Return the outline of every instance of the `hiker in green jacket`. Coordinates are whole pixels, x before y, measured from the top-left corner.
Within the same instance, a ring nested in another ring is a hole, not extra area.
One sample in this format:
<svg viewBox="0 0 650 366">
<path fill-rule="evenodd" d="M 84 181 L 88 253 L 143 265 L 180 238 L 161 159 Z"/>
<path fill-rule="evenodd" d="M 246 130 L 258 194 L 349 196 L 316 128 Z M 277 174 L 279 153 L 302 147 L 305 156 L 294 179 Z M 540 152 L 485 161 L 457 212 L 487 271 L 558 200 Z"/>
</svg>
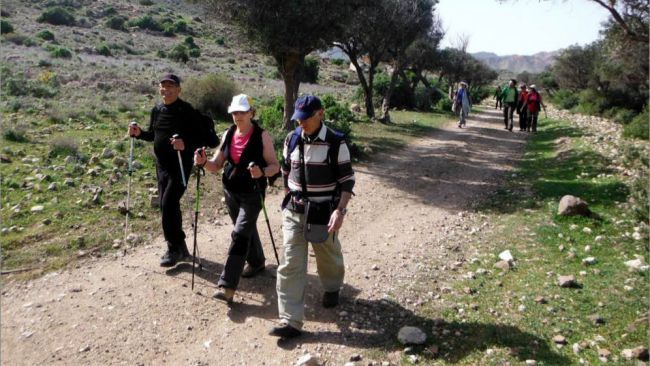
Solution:
<svg viewBox="0 0 650 366">
<path fill-rule="evenodd" d="M 501 86 L 497 86 L 495 91 L 494 96 L 496 100 L 495 109 L 502 109 L 502 98 L 501 93 L 502 95 L 502 90 Z"/>
<path fill-rule="evenodd" d="M 518 97 L 518 92 L 516 88 L 516 80 L 512 78 L 509 82 L 508 87 L 503 90 L 501 95 L 503 103 L 504 109 L 504 117 L 505 129 L 512 131 L 514 122 L 513 114 L 517 107 Z"/>
</svg>

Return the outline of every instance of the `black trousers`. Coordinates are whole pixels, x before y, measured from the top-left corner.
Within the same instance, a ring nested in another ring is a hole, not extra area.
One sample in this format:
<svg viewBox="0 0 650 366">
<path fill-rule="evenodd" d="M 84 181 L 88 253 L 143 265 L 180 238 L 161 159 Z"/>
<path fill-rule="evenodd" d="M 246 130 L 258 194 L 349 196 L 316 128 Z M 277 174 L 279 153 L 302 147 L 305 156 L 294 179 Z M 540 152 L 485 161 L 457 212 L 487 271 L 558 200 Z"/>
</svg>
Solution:
<svg viewBox="0 0 650 366">
<path fill-rule="evenodd" d="M 178 173 L 175 171 L 169 171 L 158 165 L 156 167 L 158 182 L 158 192 L 160 199 L 160 206 L 162 214 L 162 225 L 164 237 L 167 242 L 169 251 L 179 252 L 186 248 L 185 239 L 186 236 L 182 227 L 182 214 L 180 205 L 180 201 L 186 189 L 183 185 L 181 176 L 177 177 Z"/>
<path fill-rule="evenodd" d="M 513 127 L 514 122 L 513 115 L 516 109 L 516 103 L 504 103 L 503 116 L 504 114 L 504 121 L 505 127 L 511 130 Z"/>
<path fill-rule="evenodd" d="M 499 108 L 500 110 L 502 107 L 502 102 L 501 98 L 496 98 L 496 100 L 495 109 Z"/>
<path fill-rule="evenodd" d="M 248 262 L 250 266 L 256 268 L 264 265 L 265 259 L 263 250 L 257 227 L 257 219 L 262 208 L 261 203 L 261 198 L 259 192 L 249 193 L 234 193 L 224 189 L 225 201 L 234 226 L 231 236 L 231 243 L 225 263 L 223 271 L 218 282 L 218 286 L 227 288 L 236 289 L 238 285 L 245 263 Z"/>
<path fill-rule="evenodd" d="M 527 127 L 528 115 L 528 111 L 526 107 L 524 107 L 519 115 L 519 120 L 520 130 L 525 131 Z"/>
<path fill-rule="evenodd" d="M 539 111 L 535 112 L 529 112 L 528 121 L 528 129 L 533 131 L 534 132 L 538 131 L 537 130 L 537 126 Z"/>
</svg>

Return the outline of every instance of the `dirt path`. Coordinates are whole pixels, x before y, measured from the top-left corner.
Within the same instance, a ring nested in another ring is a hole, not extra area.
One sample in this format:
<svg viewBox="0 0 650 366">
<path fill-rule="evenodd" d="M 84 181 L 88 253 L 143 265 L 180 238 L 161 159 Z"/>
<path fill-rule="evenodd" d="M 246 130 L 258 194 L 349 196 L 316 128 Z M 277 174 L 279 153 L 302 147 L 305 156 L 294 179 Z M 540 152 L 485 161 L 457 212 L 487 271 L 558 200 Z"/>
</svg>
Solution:
<svg viewBox="0 0 650 366">
<path fill-rule="evenodd" d="M 462 224 L 464 212 L 495 188 L 521 155 L 526 134 L 504 131 L 499 113 L 489 110 L 468 119 L 468 128 L 462 130 L 451 124 L 391 156 L 384 156 L 369 164 L 355 166 L 357 176 L 356 195 L 353 199 L 341 235 L 347 272 L 343 303 L 335 309 L 323 309 L 320 305 L 321 290 L 312 257 L 309 264 L 305 336 L 285 343 L 265 334 L 276 321 L 275 261 L 263 220 L 259 224 L 267 258 L 267 271 L 256 279 L 242 279 L 234 307 L 230 308 L 211 298 L 227 250 L 230 226 L 224 215 L 215 223 L 200 222 L 199 244 L 205 270 L 197 273 L 194 295 L 190 290 L 191 264 L 181 264 L 169 271 L 157 266 L 164 242 L 159 238 L 122 256 L 113 255 L 84 262 L 73 268 L 29 282 L 5 284 L 2 292 L 1 365 L 120 365 L 289 365 L 305 352 L 317 353 L 331 365 L 343 365 L 353 354 L 363 354 L 370 347 L 393 347 L 400 322 L 420 300 L 405 298 L 410 281 L 426 266 L 468 254 L 457 250 L 449 235 Z M 267 204 L 276 242 L 281 242 L 279 202 L 281 197 L 278 192 L 269 195 Z M 430 291 L 436 294 L 447 279 L 442 271 Z"/>
</svg>

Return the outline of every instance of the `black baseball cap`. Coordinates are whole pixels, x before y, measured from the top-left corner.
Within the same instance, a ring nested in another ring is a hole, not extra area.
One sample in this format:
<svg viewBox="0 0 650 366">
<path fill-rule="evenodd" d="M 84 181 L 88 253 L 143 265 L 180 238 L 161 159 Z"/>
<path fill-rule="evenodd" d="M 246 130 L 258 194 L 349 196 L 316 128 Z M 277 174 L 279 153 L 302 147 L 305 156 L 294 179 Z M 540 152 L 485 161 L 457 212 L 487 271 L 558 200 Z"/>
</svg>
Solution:
<svg viewBox="0 0 650 366">
<path fill-rule="evenodd" d="M 161 77 L 159 82 L 161 83 L 165 81 L 169 81 L 173 82 L 178 85 L 180 85 L 181 84 L 180 79 L 179 77 L 173 74 L 169 73 L 170 74 L 166 74 Z"/>
</svg>

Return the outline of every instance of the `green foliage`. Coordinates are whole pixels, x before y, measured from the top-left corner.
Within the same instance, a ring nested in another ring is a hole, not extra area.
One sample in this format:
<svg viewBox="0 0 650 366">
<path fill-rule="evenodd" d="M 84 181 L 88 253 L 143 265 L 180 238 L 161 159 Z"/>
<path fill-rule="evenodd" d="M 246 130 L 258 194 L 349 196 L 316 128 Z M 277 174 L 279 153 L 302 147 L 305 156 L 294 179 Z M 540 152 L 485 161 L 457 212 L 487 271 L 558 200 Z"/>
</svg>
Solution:
<svg viewBox="0 0 650 366">
<path fill-rule="evenodd" d="M 154 5 L 154 2 L 151 0 L 139 0 L 139 4 L 141 5 L 148 6 Z"/>
<path fill-rule="evenodd" d="M 44 71 L 38 79 L 28 79 L 23 73 L 15 73 L 8 68 L 4 67 L 1 73 L 3 76 L 3 82 L 1 85 L 3 94 L 14 96 L 23 96 L 30 95 L 39 98 L 50 98 L 58 94 L 58 87 L 59 85 L 57 75 L 50 71 Z"/>
<path fill-rule="evenodd" d="M 191 48 L 189 51 L 189 56 L 193 58 L 197 58 L 201 56 L 201 52 L 199 48 Z"/>
<path fill-rule="evenodd" d="M 324 95 L 321 99 L 325 112 L 325 119 L 328 123 L 328 126 L 342 133 L 347 137 L 351 138 L 352 128 L 352 124 L 355 120 L 355 116 L 349 109 L 349 105 L 337 102 L 335 98 L 331 95 Z"/>
<path fill-rule="evenodd" d="M 215 41 L 217 44 L 223 46 L 225 43 L 225 38 L 222 36 L 220 36 L 216 38 Z"/>
<path fill-rule="evenodd" d="M 571 109 L 579 104 L 579 97 L 573 92 L 565 89 L 561 89 L 554 94 L 552 98 L 554 103 L 561 109 Z"/>
<path fill-rule="evenodd" d="M 579 102 L 575 109 L 577 112 L 589 115 L 599 115 L 608 107 L 609 103 L 606 97 L 601 93 L 593 89 L 586 89 L 578 93 Z"/>
<path fill-rule="evenodd" d="M 185 20 L 181 19 L 176 21 L 173 23 L 173 28 L 175 32 L 180 33 L 184 33 L 188 32 L 189 28 L 187 23 Z"/>
<path fill-rule="evenodd" d="M 54 41 L 55 39 L 55 35 L 49 30 L 45 29 L 45 30 L 40 31 L 34 35 L 38 38 L 48 41 Z"/>
<path fill-rule="evenodd" d="M 127 18 L 123 16 L 110 16 L 105 22 L 105 26 L 112 29 L 117 30 L 123 31 L 126 30 Z"/>
<path fill-rule="evenodd" d="M 183 85 L 183 93 L 184 99 L 191 103 L 194 107 L 216 119 L 230 119 L 227 109 L 233 96 L 237 94 L 238 90 L 234 82 L 229 77 L 218 74 L 209 74 L 201 77 L 190 78 L 185 81 Z"/>
<path fill-rule="evenodd" d="M 26 134 L 26 130 L 24 128 L 9 126 L 4 126 L 2 130 L 2 135 L 5 140 L 13 142 L 21 143 L 30 142 Z"/>
<path fill-rule="evenodd" d="M 48 23 L 54 25 L 61 25 L 72 26 L 76 23 L 74 15 L 65 8 L 57 6 L 58 7 L 50 8 L 46 9 L 37 19 L 38 22 L 43 22 Z"/>
<path fill-rule="evenodd" d="M 73 56 L 72 55 L 71 51 L 64 47 L 60 46 L 54 46 L 50 48 L 50 55 L 55 58 L 70 58 Z"/>
<path fill-rule="evenodd" d="M 78 146 L 76 142 L 73 138 L 69 137 L 60 137 L 52 140 L 50 144 L 49 157 L 64 157 L 70 155 L 75 157 L 78 153 Z"/>
<path fill-rule="evenodd" d="M 197 49 L 200 47 L 194 42 L 194 38 L 191 36 L 187 36 L 184 40 L 184 44 L 191 49 Z"/>
<path fill-rule="evenodd" d="M 624 126 L 623 135 L 624 137 L 648 140 L 650 132 L 650 117 L 647 106 L 643 112 L 638 115 L 632 119 L 630 123 Z"/>
<path fill-rule="evenodd" d="M 188 49 L 184 44 L 177 44 L 170 50 L 168 54 L 168 58 L 175 61 L 185 63 L 189 60 Z"/>
<path fill-rule="evenodd" d="M 145 30 L 158 31 L 162 31 L 163 28 L 159 21 L 154 18 L 150 15 L 144 15 L 144 16 L 134 19 L 128 21 L 127 24 L 130 27 L 136 27 Z"/>
<path fill-rule="evenodd" d="M 319 59 L 312 57 L 306 57 L 303 68 L 302 67 L 300 78 L 301 82 L 316 83 L 318 79 L 319 67 Z"/>
<path fill-rule="evenodd" d="M 440 112 L 445 113 L 451 113 L 452 102 L 449 98 L 443 97 L 436 104 L 435 109 Z"/>
<path fill-rule="evenodd" d="M 331 62 L 333 65 L 340 66 L 346 65 L 346 60 L 336 58 L 338 59 L 331 59 Z"/>
<path fill-rule="evenodd" d="M 283 118 L 284 98 L 280 96 L 277 96 L 270 105 L 266 106 L 260 107 L 257 113 L 258 120 L 264 128 L 270 131 L 274 131 L 278 133 L 284 132 L 283 127 Z"/>
<path fill-rule="evenodd" d="M 8 21 L 4 20 L 0 20 L 0 34 L 14 33 L 14 27 Z"/>
<path fill-rule="evenodd" d="M 100 44 L 97 48 L 97 53 L 101 55 L 109 57 L 112 56 L 111 50 L 110 49 L 108 45 L 104 44 Z"/>
</svg>

